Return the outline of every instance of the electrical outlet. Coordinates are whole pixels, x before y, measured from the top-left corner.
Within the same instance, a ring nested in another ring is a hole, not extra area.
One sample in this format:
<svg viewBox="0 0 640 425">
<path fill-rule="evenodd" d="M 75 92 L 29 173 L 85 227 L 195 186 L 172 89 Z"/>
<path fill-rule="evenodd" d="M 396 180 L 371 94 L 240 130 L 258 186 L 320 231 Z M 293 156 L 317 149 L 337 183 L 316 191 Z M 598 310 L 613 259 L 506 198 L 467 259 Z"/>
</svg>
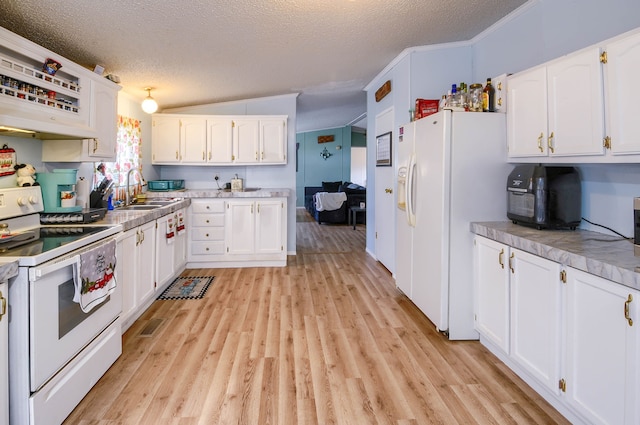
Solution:
<svg viewBox="0 0 640 425">
<path fill-rule="evenodd" d="M 218 173 L 217 172 L 214 176 L 214 180 L 216 181 L 220 180 L 218 179 L 220 178 Z"/>
</svg>

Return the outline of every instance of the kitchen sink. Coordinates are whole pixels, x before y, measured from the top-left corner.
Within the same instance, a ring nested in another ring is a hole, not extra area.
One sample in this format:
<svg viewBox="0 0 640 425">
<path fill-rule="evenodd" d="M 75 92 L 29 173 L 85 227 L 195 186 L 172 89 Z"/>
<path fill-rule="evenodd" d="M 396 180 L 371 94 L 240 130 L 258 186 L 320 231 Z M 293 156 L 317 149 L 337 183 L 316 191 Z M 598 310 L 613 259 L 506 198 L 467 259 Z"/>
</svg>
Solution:
<svg viewBox="0 0 640 425">
<path fill-rule="evenodd" d="M 140 210 L 140 211 L 156 209 L 157 208 L 161 208 L 163 205 L 140 204 L 139 204 L 132 204 L 134 205 L 130 205 L 123 207 L 118 208 L 118 210 L 122 211 L 133 210 Z"/>
</svg>

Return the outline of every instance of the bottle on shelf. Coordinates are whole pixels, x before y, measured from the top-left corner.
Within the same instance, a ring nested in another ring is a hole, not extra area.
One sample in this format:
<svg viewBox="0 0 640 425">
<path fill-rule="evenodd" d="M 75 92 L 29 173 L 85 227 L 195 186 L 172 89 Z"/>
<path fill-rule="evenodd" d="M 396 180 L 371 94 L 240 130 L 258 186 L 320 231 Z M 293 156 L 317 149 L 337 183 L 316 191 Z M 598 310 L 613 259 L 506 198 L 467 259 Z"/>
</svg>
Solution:
<svg viewBox="0 0 640 425">
<path fill-rule="evenodd" d="M 491 83 L 491 78 L 487 78 L 487 82 L 483 90 L 483 112 L 495 112 L 495 89 Z"/>
</svg>

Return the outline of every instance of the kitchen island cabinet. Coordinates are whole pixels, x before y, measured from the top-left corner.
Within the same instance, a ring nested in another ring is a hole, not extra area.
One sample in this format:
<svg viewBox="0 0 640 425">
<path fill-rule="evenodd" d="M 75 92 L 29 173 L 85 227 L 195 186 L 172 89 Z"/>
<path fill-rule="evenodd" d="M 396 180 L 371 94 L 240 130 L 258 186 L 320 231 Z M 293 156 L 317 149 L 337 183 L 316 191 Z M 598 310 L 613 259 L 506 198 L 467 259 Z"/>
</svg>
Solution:
<svg viewBox="0 0 640 425">
<path fill-rule="evenodd" d="M 509 353 L 496 343 L 493 333 L 478 325 L 481 342 L 569 419 L 576 423 L 611 424 L 635 424 L 640 422 L 640 410 L 635 400 L 640 394 L 640 376 L 638 372 L 638 357 L 640 353 L 640 331 L 637 325 L 640 278 L 635 270 L 636 259 L 633 253 L 633 244 L 615 237 L 586 231 L 540 231 L 523 226 L 501 222 L 497 223 L 471 223 L 472 232 L 477 233 L 475 246 L 493 246 L 493 252 L 511 252 L 510 312 L 509 325 L 511 340 Z M 485 271 L 476 260 L 476 292 L 492 286 L 495 276 Z M 481 316 L 486 313 L 476 307 L 477 323 L 482 324 L 487 321 Z M 476 293 L 476 298 L 482 300 L 491 295 Z"/>
</svg>

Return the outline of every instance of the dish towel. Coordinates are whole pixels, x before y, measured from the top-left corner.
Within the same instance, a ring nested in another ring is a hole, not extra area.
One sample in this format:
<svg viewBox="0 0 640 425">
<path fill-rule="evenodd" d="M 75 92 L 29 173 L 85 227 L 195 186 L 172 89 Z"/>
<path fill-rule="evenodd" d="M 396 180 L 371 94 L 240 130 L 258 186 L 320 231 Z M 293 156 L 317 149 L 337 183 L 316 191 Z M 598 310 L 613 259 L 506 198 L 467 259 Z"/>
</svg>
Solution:
<svg viewBox="0 0 640 425">
<path fill-rule="evenodd" d="M 346 192 L 317 192 L 315 195 L 315 201 L 316 211 L 330 211 L 339 209 L 342 205 L 343 202 L 347 200 Z"/>
<path fill-rule="evenodd" d="M 174 240 L 175 235 L 175 231 L 174 229 L 175 227 L 174 218 L 171 217 L 167 219 L 166 226 L 166 240 L 167 244 L 172 244 Z"/>
<path fill-rule="evenodd" d="M 75 292 L 73 301 L 79 304 L 83 312 L 87 313 L 107 299 L 107 297 L 116 289 L 116 280 L 114 275 L 116 264 L 116 241 L 112 240 L 80 254 L 78 263 L 76 263 L 74 276 Z"/>
</svg>

